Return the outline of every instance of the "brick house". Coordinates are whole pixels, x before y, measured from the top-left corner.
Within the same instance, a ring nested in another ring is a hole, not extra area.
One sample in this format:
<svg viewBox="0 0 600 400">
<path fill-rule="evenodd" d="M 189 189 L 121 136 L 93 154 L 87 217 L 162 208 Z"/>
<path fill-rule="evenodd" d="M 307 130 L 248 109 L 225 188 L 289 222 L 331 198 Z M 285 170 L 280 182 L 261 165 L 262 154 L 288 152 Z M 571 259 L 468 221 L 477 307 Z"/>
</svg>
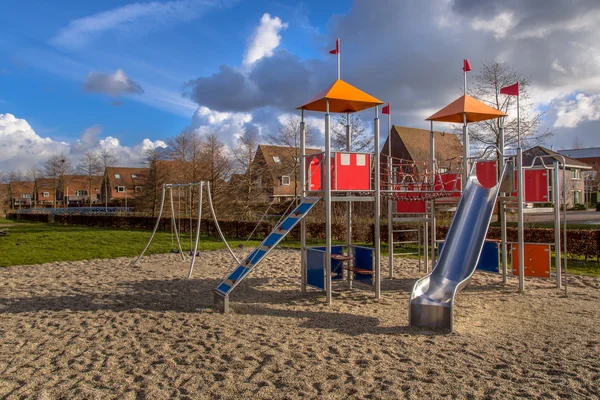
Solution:
<svg viewBox="0 0 600 400">
<path fill-rule="evenodd" d="M 54 179 L 50 178 L 38 178 L 35 182 L 35 196 L 36 206 L 53 206 L 55 203 L 55 195 L 57 202 L 62 202 L 62 194 L 59 186 L 55 192 L 55 185 L 57 184 Z"/>
<path fill-rule="evenodd" d="M 591 170 L 583 172 L 583 178 L 585 186 L 584 191 L 584 200 L 589 204 L 597 204 L 600 199 L 600 151 L 600 147 L 594 147 L 594 148 L 558 150 L 558 153 L 571 158 L 585 163 L 591 166 Z"/>
<path fill-rule="evenodd" d="M 415 165 L 419 173 L 423 171 L 423 167 L 427 165 L 431 157 L 430 150 L 430 131 L 428 130 L 400 126 L 395 125 L 391 128 L 391 132 L 381 150 L 382 155 L 388 156 L 388 141 L 391 141 L 391 154 L 394 159 L 399 159 L 417 162 Z M 438 165 L 442 172 L 451 171 L 457 171 L 462 157 L 462 145 L 455 134 L 434 131 L 435 155 Z M 384 165 L 387 161 L 387 157 L 382 157 L 382 168 L 387 169 Z"/>
<path fill-rule="evenodd" d="M 265 199 L 271 201 L 273 200 L 280 201 L 288 199 L 292 199 L 299 195 L 300 185 L 299 181 L 300 149 L 286 146 L 266 145 L 259 145 L 255 154 L 253 161 L 253 180 Z M 322 152 L 322 149 L 310 148 L 306 148 L 306 154 L 313 154 Z"/>
<path fill-rule="evenodd" d="M 12 209 L 19 208 L 29 208 L 32 204 L 32 200 L 34 192 L 34 182 L 18 182 L 14 181 L 9 183 L 9 198 L 10 204 Z"/>
<path fill-rule="evenodd" d="M 107 167 L 102 178 L 100 194 L 100 199 L 103 203 L 108 195 L 108 201 L 118 201 L 123 202 L 141 195 L 144 189 L 144 186 L 148 178 L 149 169 L 141 167 Z"/>
<path fill-rule="evenodd" d="M 584 173 L 592 170 L 592 166 L 582 161 L 564 155 L 565 159 L 567 198 L 566 204 L 571 207 L 577 204 L 583 204 L 585 200 L 584 196 L 585 188 Z M 562 158 L 560 153 L 554 151 L 541 146 L 536 146 L 523 152 L 523 165 L 526 167 L 531 166 L 536 156 L 545 156 L 544 163 L 549 166 L 555 161 L 559 162 L 561 169 L 559 176 L 560 181 L 562 186 L 563 179 L 562 168 Z M 548 181 L 549 201 L 553 201 L 552 196 L 552 179 L 550 179 L 551 174 L 548 174 Z M 538 166 L 542 169 L 542 161 L 538 159 L 534 162 L 534 166 Z"/>
<path fill-rule="evenodd" d="M 69 205 L 89 206 L 91 200 L 92 204 L 100 202 L 101 198 L 102 176 L 92 176 L 91 178 L 87 175 L 67 175 L 65 178 L 65 195 Z"/>
</svg>

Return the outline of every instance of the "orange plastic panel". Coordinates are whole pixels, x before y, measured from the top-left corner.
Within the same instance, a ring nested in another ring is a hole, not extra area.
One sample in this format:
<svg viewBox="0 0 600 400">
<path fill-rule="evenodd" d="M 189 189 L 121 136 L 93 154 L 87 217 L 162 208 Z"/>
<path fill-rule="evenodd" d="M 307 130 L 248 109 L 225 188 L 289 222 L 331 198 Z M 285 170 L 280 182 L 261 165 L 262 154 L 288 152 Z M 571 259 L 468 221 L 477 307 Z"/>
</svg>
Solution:
<svg viewBox="0 0 600 400">
<path fill-rule="evenodd" d="M 524 276 L 530 276 L 543 277 L 550 278 L 550 245 L 546 244 L 530 243 L 524 243 Z M 513 275 L 518 275 L 518 245 L 513 243 L 511 247 L 512 251 L 512 257 Z"/>
</svg>

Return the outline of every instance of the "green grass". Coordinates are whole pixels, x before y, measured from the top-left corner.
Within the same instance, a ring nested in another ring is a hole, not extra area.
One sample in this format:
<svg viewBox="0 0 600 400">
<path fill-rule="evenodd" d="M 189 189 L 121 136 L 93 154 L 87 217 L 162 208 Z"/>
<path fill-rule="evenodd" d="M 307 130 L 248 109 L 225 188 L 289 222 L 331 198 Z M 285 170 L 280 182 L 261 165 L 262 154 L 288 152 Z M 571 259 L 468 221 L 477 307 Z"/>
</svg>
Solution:
<svg viewBox="0 0 600 400">
<path fill-rule="evenodd" d="M 67 226 L 20 222 L 6 228 L 9 232 L 8 236 L 0 236 L 0 266 L 47 263 L 48 262 L 84 260 L 102 258 L 131 257 L 139 255 L 146 243 L 150 235 L 149 231 Z M 146 254 L 168 253 L 171 249 L 171 233 L 158 232 Z M 215 238 L 201 237 L 200 250 L 209 250 L 224 249 L 225 245 L 219 240 Z M 182 246 L 185 251 L 189 251 L 190 247 L 189 235 L 182 235 Z M 244 240 L 230 240 L 230 245 L 234 248 L 244 243 Z M 255 246 L 260 242 L 250 241 L 247 246 Z"/>
<path fill-rule="evenodd" d="M 525 229 L 530 228 L 554 228 L 554 222 L 525 222 Z M 571 223 L 567 223 L 567 230 L 575 229 L 590 230 L 595 230 L 599 228 L 599 225 L 581 224 Z M 507 222 L 507 227 L 517 227 L 517 222 Z M 500 223 L 497 221 L 490 223 L 490 226 L 499 227 Z M 561 221 L 561 228 L 562 230 L 563 224 Z M 562 222 L 562 214 L 561 216 L 561 220 Z"/>
</svg>

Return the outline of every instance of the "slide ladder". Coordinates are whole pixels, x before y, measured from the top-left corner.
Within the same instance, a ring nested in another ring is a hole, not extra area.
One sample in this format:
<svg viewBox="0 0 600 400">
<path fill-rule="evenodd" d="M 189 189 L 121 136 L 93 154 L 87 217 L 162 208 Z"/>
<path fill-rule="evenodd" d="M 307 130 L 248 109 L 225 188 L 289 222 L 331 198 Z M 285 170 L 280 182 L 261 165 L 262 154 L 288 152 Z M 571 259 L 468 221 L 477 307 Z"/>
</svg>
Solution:
<svg viewBox="0 0 600 400">
<path fill-rule="evenodd" d="M 506 168 L 502 175 L 503 179 L 494 187 L 486 188 L 481 185 L 474 173 L 470 176 L 464 189 L 448 232 L 444 246 L 440 254 L 439 259 L 432 272 L 416 282 L 411 293 L 409 308 L 409 326 L 448 329 L 453 330 L 453 307 L 456 294 L 469 283 L 471 277 L 474 272 L 482 250 L 497 198 L 501 186 L 506 185 Z"/>
<path fill-rule="evenodd" d="M 229 312 L 229 294 L 280 242 L 308 213 L 320 199 L 319 197 L 308 197 L 302 202 L 283 219 L 263 241 L 259 246 L 255 249 L 219 284 L 215 290 L 214 299 L 214 305 L 216 310 L 225 313 Z"/>
</svg>

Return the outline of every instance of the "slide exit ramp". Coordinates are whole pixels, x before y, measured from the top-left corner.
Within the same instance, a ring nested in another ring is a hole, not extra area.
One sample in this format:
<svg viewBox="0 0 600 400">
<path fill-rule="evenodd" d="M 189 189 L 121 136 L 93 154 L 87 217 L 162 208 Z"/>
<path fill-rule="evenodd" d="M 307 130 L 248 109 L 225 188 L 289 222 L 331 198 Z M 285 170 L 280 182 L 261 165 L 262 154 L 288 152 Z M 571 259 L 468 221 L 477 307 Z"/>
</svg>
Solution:
<svg viewBox="0 0 600 400">
<path fill-rule="evenodd" d="M 465 187 L 448 232 L 445 243 L 435 267 L 431 273 L 417 281 L 414 286 L 409 301 L 409 326 L 453 330 L 453 307 L 456 294 L 468 284 L 478 262 L 492 216 L 496 200 L 501 186 L 506 185 L 506 167 L 499 184 L 491 188 L 486 188 L 481 185 L 475 174 L 471 175 Z"/>
<path fill-rule="evenodd" d="M 226 314 L 229 310 L 229 295 L 233 290 L 280 242 L 308 213 L 320 199 L 319 197 L 310 197 L 303 200 L 286 218 L 281 221 L 256 249 L 255 249 L 219 284 L 215 290 L 214 299 L 214 305 L 216 310 Z"/>
</svg>

